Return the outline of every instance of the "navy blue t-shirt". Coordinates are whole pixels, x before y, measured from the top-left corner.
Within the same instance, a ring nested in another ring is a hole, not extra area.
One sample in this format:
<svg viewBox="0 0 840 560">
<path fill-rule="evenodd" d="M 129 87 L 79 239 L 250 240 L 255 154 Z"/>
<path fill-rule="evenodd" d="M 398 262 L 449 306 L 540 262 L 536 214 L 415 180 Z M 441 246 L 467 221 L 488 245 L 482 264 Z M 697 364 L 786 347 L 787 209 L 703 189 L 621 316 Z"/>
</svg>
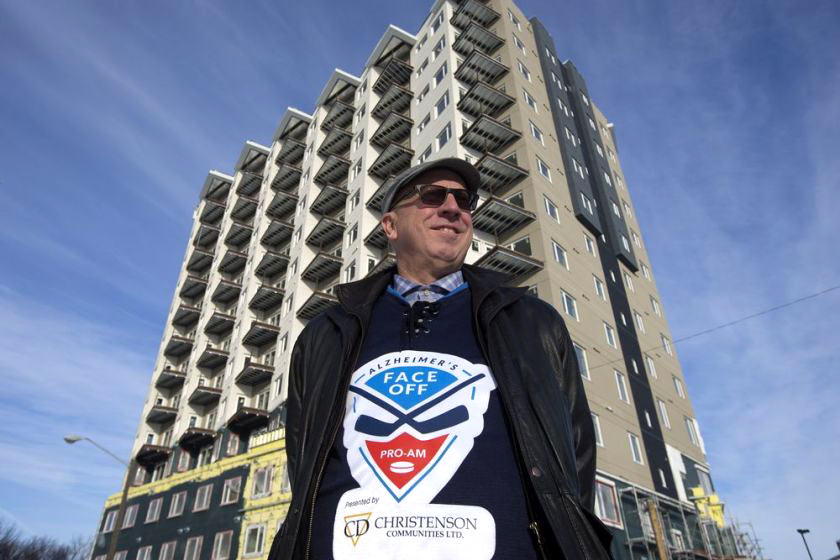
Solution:
<svg viewBox="0 0 840 560">
<path fill-rule="evenodd" d="M 316 500 L 311 539 L 313 560 L 438 559 L 458 558 L 506 560 L 537 559 L 529 532 L 524 489 L 492 373 L 486 366 L 475 334 L 470 293 L 466 284 L 434 303 L 417 302 L 413 307 L 389 288 L 376 302 L 348 393 L 344 420 L 329 455 Z"/>
</svg>

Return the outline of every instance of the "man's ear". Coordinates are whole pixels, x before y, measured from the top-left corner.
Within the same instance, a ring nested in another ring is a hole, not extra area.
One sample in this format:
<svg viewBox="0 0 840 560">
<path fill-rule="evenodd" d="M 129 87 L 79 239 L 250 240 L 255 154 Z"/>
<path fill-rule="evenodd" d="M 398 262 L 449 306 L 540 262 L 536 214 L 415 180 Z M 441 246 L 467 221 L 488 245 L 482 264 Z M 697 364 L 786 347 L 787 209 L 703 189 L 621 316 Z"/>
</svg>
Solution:
<svg viewBox="0 0 840 560">
<path fill-rule="evenodd" d="M 389 241 L 393 242 L 397 239 L 396 220 L 396 216 L 394 212 L 389 211 L 384 214 L 381 221 L 384 232 Z"/>
</svg>

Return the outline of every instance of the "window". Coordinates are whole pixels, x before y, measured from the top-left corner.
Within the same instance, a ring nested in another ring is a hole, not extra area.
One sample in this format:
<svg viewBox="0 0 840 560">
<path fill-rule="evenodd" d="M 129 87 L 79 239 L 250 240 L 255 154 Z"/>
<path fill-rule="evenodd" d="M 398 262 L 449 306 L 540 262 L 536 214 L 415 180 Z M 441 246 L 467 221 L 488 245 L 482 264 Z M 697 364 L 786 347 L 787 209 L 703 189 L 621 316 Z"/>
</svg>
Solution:
<svg viewBox="0 0 840 560">
<path fill-rule="evenodd" d="M 114 527 L 116 518 L 117 512 L 116 510 L 112 510 L 107 513 L 103 526 L 102 532 L 105 533 L 112 531 Z"/>
<path fill-rule="evenodd" d="M 614 370 L 615 379 L 617 387 L 619 397 L 623 402 L 630 403 L 626 385 L 626 380 L 624 374 L 616 370 Z"/>
<path fill-rule="evenodd" d="M 581 90 L 580 94 L 581 98 L 585 105 L 589 106 L 589 101 L 587 96 Z M 593 124 L 593 129 L 594 127 L 594 122 Z"/>
<path fill-rule="evenodd" d="M 417 127 L 417 134 L 419 135 L 425 128 L 429 123 L 431 119 L 430 114 L 427 114 L 420 123 Z"/>
<path fill-rule="evenodd" d="M 433 50 L 432 56 L 432 60 L 435 60 L 440 54 L 445 46 L 445 42 L 446 40 L 445 36 L 441 38 L 435 46 Z"/>
<path fill-rule="evenodd" d="M 271 494 L 271 485 L 273 473 L 273 466 L 268 466 L 257 469 L 255 473 L 252 493 L 252 497 L 262 497 Z"/>
<path fill-rule="evenodd" d="M 186 499 L 187 491 L 182 491 L 173 495 L 168 514 L 169 518 L 180 516 L 183 512 L 184 506 Z"/>
<path fill-rule="evenodd" d="M 428 58 L 426 58 L 419 66 L 416 72 L 416 76 L 419 77 L 428 66 L 429 62 Z"/>
<path fill-rule="evenodd" d="M 360 201 L 360 190 L 358 190 L 349 198 L 348 207 L 348 213 L 353 211 L 358 205 Z"/>
<path fill-rule="evenodd" d="M 160 514 L 163 499 L 164 498 L 160 497 L 150 501 L 148 508 L 147 513 L 145 520 L 145 523 L 150 523 L 158 521 Z"/>
<path fill-rule="evenodd" d="M 597 128 L 594 121 L 591 117 L 588 117 L 588 121 L 593 131 L 597 131 Z"/>
<path fill-rule="evenodd" d="M 613 211 L 614 214 L 619 218 L 621 218 L 621 216 L 618 204 L 614 201 L 610 200 Z"/>
<path fill-rule="evenodd" d="M 674 376 L 673 377 L 673 383 L 675 387 L 675 389 L 679 397 L 684 398 L 685 398 L 685 395 L 684 388 L 681 381 L 678 377 Z"/>
<path fill-rule="evenodd" d="M 642 266 L 642 271 L 645 278 L 650 281 L 651 280 L 650 271 L 646 264 L 642 263 L 641 268 Z"/>
<path fill-rule="evenodd" d="M 649 413 L 646 409 L 644 412 L 646 423 L 649 428 L 652 428 L 652 421 Z"/>
<path fill-rule="evenodd" d="M 450 99 L 449 95 L 449 91 L 447 90 L 436 103 L 434 108 L 434 112 L 435 118 L 438 118 L 443 112 L 449 104 Z"/>
<path fill-rule="evenodd" d="M 430 84 L 427 84 L 417 97 L 417 103 L 420 104 L 424 99 L 429 92 L 430 88 Z"/>
<path fill-rule="evenodd" d="M 437 150 L 439 150 L 448 142 L 452 135 L 451 128 L 451 123 L 447 123 L 443 130 L 439 133 L 436 139 Z"/>
<path fill-rule="evenodd" d="M 636 325 L 640 332 L 645 333 L 645 329 L 642 316 L 636 311 L 635 310 L 633 311 L 634 319 Z"/>
<path fill-rule="evenodd" d="M 579 371 L 582 377 L 587 379 L 591 379 L 589 370 L 588 361 L 585 349 L 576 343 L 572 343 L 577 357 Z"/>
<path fill-rule="evenodd" d="M 506 201 L 511 204 L 515 205 L 521 208 L 525 207 L 524 202 L 524 198 L 521 191 L 506 198 Z"/>
<path fill-rule="evenodd" d="M 621 235 L 622 245 L 626 252 L 631 252 L 631 248 L 630 247 L 628 238 L 623 234 Z"/>
<path fill-rule="evenodd" d="M 354 140 L 354 150 L 358 150 L 361 147 L 364 140 L 364 130 L 361 130 L 357 135 Z"/>
<path fill-rule="evenodd" d="M 356 265 L 354 260 L 345 270 L 345 282 L 349 282 L 355 279 L 356 271 Z"/>
<path fill-rule="evenodd" d="M 661 485 L 666 488 L 668 487 L 666 478 L 665 477 L 664 471 L 660 468 L 658 471 L 660 479 Z"/>
<path fill-rule="evenodd" d="M 635 231 L 631 230 L 631 235 L 634 245 L 635 245 L 639 248 L 641 248 L 641 244 L 640 237 Z"/>
<path fill-rule="evenodd" d="M 556 261 L 568 270 L 569 269 L 567 257 L 567 253 L 563 247 L 556 242 L 557 241 L 552 240 L 552 245 L 554 257 Z"/>
<path fill-rule="evenodd" d="M 544 203 L 545 209 L 548 215 L 553 218 L 556 222 L 560 222 L 559 216 L 559 212 L 558 208 L 548 197 L 544 196 Z"/>
<path fill-rule="evenodd" d="M 649 355 L 645 355 L 645 360 L 647 369 L 649 374 L 655 379 L 657 378 L 656 368 L 653 359 Z"/>
<path fill-rule="evenodd" d="M 432 147 L 430 144 L 419 157 L 418 159 L 418 163 L 422 163 L 428 159 L 428 157 L 430 157 L 432 153 Z"/>
<path fill-rule="evenodd" d="M 444 62 L 439 69 L 435 74 L 433 78 L 433 86 L 431 87 L 436 87 L 440 84 L 447 73 L 447 64 L 448 63 Z"/>
<path fill-rule="evenodd" d="M 671 528 L 672 543 L 674 548 L 678 551 L 682 551 L 686 550 L 685 545 L 684 539 L 681 531 Z"/>
<path fill-rule="evenodd" d="M 584 233 L 584 238 L 586 250 L 590 255 L 597 256 L 596 249 L 594 240 L 588 235 Z"/>
<path fill-rule="evenodd" d="M 350 181 L 353 181 L 357 177 L 362 174 L 363 169 L 362 160 L 360 157 L 355 163 L 351 171 L 350 176 Z M 295 242 L 299 241 L 300 235 L 300 230 L 298 230 Z"/>
<path fill-rule="evenodd" d="M 526 236 L 512 243 L 508 246 L 511 250 L 527 255 L 532 255 L 530 240 L 528 236 Z"/>
<path fill-rule="evenodd" d="M 531 75 L 529 70 L 528 69 L 521 61 L 517 60 L 517 65 L 520 73 L 530 82 L 531 82 Z"/>
<path fill-rule="evenodd" d="M 612 186 L 612 181 L 608 172 L 607 171 L 603 171 L 603 174 L 605 182 L 610 186 Z"/>
<path fill-rule="evenodd" d="M 265 525 L 261 524 L 262 525 L 254 525 L 247 527 L 245 537 L 245 548 L 244 552 L 245 556 L 261 554 L 263 550 L 265 530 Z"/>
<path fill-rule="evenodd" d="M 628 432 L 628 436 L 631 450 L 631 454 L 634 462 L 638 464 L 644 464 L 643 461 L 640 441 L 638 436 L 632 433 Z"/>
<path fill-rule="evenodd" d="M 657 300 L 652 296 L 649 297 L 652 309 L 657 316 L 661 316 L 661 311 Z"/>
<path fill-rule="evenodd" d="M 631 208 L 630 207 L 628 203 L 624 200 L 622 200 L 622 205 L 626 216 L 632 216 Z"/>
<path fill-rule="evenodd" d="M 580 140 L 568 127 L 564 127 L 565 136 L 571 145 L 574 146 L 580 145 Z"/>
<path fill-rule="evenodd" d="M 241 476 L 225 480 L 224 484 L 222 497 L 220 505 L 226 505 L 238 501 L 240 493 L 241 483 Z"/>
<path fill-rule="evenodd" d="M 538 112 L 537 102 L 527 91 L 523 90 L 524 98 L 527 104 L 535 113 Z"/>
<path fill-rule="evenodd" d="M 200 552 L 203 540 L 203 536 L 198 536 L 187 539 L 183 560 L 198 560 L 200 556 Z"/>
<path fill-rule="evenodd" d="M 123 522 L 121 528 L 123 529 L 133 527 L 135 524 L 139 507 L 139 504 L 132 504 L 126 508 L 124 515 Z"/>
<path fill-rule="evenodd" d="M 174 560 L 174 556 L 177 543 L 176 541 L 171 541 L 163 544 L 157 560 Z"/>
<path fill-rule="evenodd" d="M 415 50 L 419 52 L 425 44 L 426 43 L 428 38 L 427 34 L 424 34 L 423 36 L 417 44 L 415 48 Z"/>
<path fill-rule="evenodd" d="M 596 413 L 591 413 L 593 424 L 596 445 L 600 447 L 604 447 L 603 439 L 601 429 L 599 417 Z"/>
<path fill-rule="evenodd" d="M 596 143 L 594 144 L 597 152 L 600 157 L 603 158 L 604 156 L 603 150 L 599 144 Z M 609 176 L 605 171 L 605 177 L 609 178 Z"/>
<path fill-rule="evenodd" d="M 583 208 L 587 210 L 590 214 L 594 214 L 593 205 L 591 199 L 587 195 L 580 191 L 580 195 Z M 593 251 L 592 253 L 594 256 L 595 254 Z"/>
<path fill-rule="evenodd" d="M 233 531 L 227 531 L 216 533 L 214 540 L 213 549 L 211 556 L 211 560 L 226 560 L 229 558 Z"/>
<path fill-rule="evenodd" d="M 657 399 L 658 408 L 659 410 L 660 418 L 663 424 L 667 429 L 671 429 L 670 420 L 667 412 L 666 403 L 660 399 Z"/>
<path fill-rule="evenodd" d="M 594 286 L 596 295 L 602 299 L 602 300 L 606 301 L 606 295 L 604 285 L 603 283 L 597 276 L 593 275 Z"/>
<path fill-rule="evenodd" d="M 152 560 L 152 546 L 146 546 L 139 549 L 137 553 L 136 560 Z"/>
<path fill-rule="evenodd" d="M 512 23 L 517 29 L 521 31 L 521 26 L 519 20 L 514 15 L 510 9 L 508 9 L 508 12 L 509 18 Z"/>
<path fill-rule="evenodd" d="M 614 329 L 609 325 L 605 322 L 603 322 L 606 340 L 609 345 L 614 348 L 617 348 L 617 344 L 616 342 Z"/>
<path fill-rule="evenodd" d="M 712 483 L 709 473 L 698 468 L 696 470 L 701 485 L 706 495 L 710 495 L 714 493 L 714 489 Z"/>
<path fill-rule="evenodd" d="M 556 99 L 561 111 L 568 117 L 574 116 L 573 115 L 573 113 L 563 101 L 558 97 Z M 560 85 L 559 83 L 558 81 L 558 85 Z"/>
<path fill-rule="evenodd" d="M 213 484 L 211 483 L 199 487 L 195 499 L 193 509 L 194 512 L 207 510 L 209 508 L 212 492 Z"/>
<path fill-rule="evenodd" d="M 516 34 L 512 34 L 513 40 L 514 45 L 524 54 L 526 54 L 526 48 L 524 44 L 519 38 Z"/>
<path fill-rule="evenodd" d="M 673 356 L 673 354 L 669 339 L 662 334 L 660 332 L 660 336 L 661 344 L 667 354 Z"/>
<path fill-rule="evenodd" d="M 240 442 L 238 435 L 234 433 L 229 432 L 227 443 L 226 455 L 230 456 L 238 454 L 239 450 Z"/>
<path fill-rule="evenodd" d="M 357 111 L 355 115 L 355 124 L 358 124 L 364 117 L 366 113 L 366 106 L 362 105 Z"/>
<path fill-rule="evenodd" d="M 358 222 L 351 227 L 346 236 L 347 238 L 347 246 L 349 247 L 358 237 Z"/>
<path fill-rule="evenodd" d="M 443 11 L 441 10 L 436 17 L 433 22 L 431 26 L 432 34 L 436 33 L 440 27 L 443 22 L 444 14 L 443 16 Z"/>
<path fill-rule="evenodd" d="M 603 521 L 618 526 L 621 522 L 618 506 L 617 497 L 614 485 L 610 484 L 596 478 L 595 514 Z"/>
<path fill-rule="evenodd" d="M 531 132 L 532 136 L 538 141 L 539 141 L 541 145 L 544 145 L 544 137 L 541 131 L 533 122 L 529 121 L 529 125 Z"/>
<path fill-rule="evenodd" d="M 123 550 L 121 551 L 116 551 L 113 557 L 114 560 L 126 560 L 127 556 L 127 551 Z"/>
<path fill-rule="evenodd" d="M 538 168 L 540 174 L 546 178 L 551 183 L 551 175 L 549 167 L 538 157 L 536 157 L 537 164 Z"/>
<path fill-rule="evenodd" d="M 632 277 L 625 271 L 624 270 L 623 275 L 625 285 L 631 292 L 635 292 L 634 286 L 632 281 Z"/>
<path fill-rule="evenodd" d="M 562 296 L 564 307 L 565 312 L 570 316 L 578 320 L 578 317 L 576 303 L 576 299 L 564 291 L 562 291 Z"/>
<path fill-rule="evenodd" d="M 585 174 L 583 166 L 574 158 L 571 158 L 574 172 L 582 179 L 585 179 Z"/>
<path fill-rule="evenodd" d="M 699 445 L 699 440 L 698 435 L 696 429 L 695 422 L 692 418 L 684 417 L 686 427 L 690 440 L 693 445 Z"/>
</svg>

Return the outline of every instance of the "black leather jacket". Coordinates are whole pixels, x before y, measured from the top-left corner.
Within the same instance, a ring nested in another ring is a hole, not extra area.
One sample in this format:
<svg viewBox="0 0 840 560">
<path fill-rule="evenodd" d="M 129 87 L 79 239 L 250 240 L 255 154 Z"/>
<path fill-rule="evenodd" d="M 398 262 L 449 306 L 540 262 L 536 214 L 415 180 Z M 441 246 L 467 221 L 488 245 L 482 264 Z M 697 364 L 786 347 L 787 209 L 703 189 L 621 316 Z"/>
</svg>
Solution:
<svg viewBox="0 0 840 560">
<path fill-rule="evenodd" d="M 524 476 L 531 484 L 526 490 L 532 517 L 531 532 L 547 558 L 608 559 L 610 533 L 592 513 L 595 466 L 595 448 L 592 419 L 580 379 L 574 350 L 566 327 L 554 307 L 526 293 L 526 289 L 502 287 L 504 276 L 465 264 L 463 274 L 470 287 L 477 334 L 486 361 L 494 375 Z M 341 424 L 350 377 L 368 325 L 373 304 L 392 279 L 393 268 L 364 280 L 338 286 L 337 292 L 340 304 L 312 319 L 298 338 L 291 357 L 286 430 L 286 450 L 293 495 L 287 517 L 272 545 L 269 560 L 308 560 L 313 510 L 326 459 Z"/>
</svg>

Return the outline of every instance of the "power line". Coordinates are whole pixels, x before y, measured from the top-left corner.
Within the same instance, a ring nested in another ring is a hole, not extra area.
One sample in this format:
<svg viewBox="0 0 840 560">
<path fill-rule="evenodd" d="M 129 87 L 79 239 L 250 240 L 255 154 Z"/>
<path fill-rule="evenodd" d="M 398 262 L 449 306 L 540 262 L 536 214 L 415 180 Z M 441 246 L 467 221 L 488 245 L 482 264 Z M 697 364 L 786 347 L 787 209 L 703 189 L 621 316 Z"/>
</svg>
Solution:
<svg viewBox="0 0 840 560">
<path fill-rule="evenodd" d="M 674 344 L 682 342 L 732 326 L 763 315 L 813 299 L 826 294 L 832 291 L 840 289 L 840 285 L 836 285 L 822 290 L 760 311 L 710 328 L 673 340 Z M 601 368 L 624 360 L 623 355 L 622 357 L 594 366 L 590 367 L 590 370 Z M 645 353 L 655 350 L 664 349 L 665 345 L 658 345 L 641 351 Z"/>
</svg>

